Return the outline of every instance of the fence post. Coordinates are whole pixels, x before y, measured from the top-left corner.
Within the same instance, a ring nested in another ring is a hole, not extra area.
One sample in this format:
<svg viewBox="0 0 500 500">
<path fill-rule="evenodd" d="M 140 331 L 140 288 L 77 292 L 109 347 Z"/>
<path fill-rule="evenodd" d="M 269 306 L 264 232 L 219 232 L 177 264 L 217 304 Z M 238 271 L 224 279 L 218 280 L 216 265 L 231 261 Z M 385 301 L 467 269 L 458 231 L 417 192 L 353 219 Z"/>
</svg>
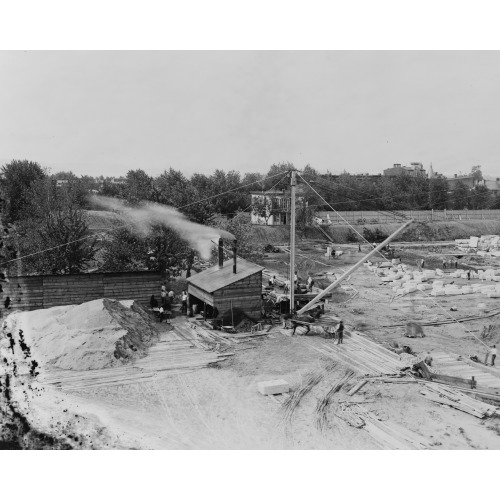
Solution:
<svg viewBox="0 0 500 500">
<path fill-rule="evenodd" d="M 432 208 L 431 210 L 431 221 L 435 220 L 434 219 L 433 214 L 434 216 L 434 212 Z"/>
<path fill-rule="evenodd" d="M 483 208 L 482 210 L 481 208 L 481 219 L 484 220 Z"/>
<path fill-rule="evenodd" d="M 446 221 L 447 218 L 446 207 L 444 210 L 444 218 Z"/>
</svg>

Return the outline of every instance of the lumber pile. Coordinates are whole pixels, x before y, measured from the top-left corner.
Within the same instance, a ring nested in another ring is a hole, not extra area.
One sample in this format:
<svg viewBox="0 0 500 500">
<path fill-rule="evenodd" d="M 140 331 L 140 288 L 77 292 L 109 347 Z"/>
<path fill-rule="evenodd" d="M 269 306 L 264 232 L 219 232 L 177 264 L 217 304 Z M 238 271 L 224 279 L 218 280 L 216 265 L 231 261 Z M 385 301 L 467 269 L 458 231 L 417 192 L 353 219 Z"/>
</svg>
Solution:
<svg viewBox="0 0 500 500">
<path fill-rule="evenodd" d="M 353 370 L 361 374 L 366 375 L 397 374 L 405 366 L 400 360 L 398 355 L 379 345 L 365 337 L 351 332 L 350 337 L 346 338 L 342 345 L 337 345 L 330 341 L 315 342 L 314 344 L 308 344 L 309 347 L 323 355 L 334 359 L 348 366 Z"/>
<path fill-rule="evenodd" d="M 352 404 L 340 403 L 341 411 L 336 414 L 353 426 L 364 429 L 383 449 L 427 449 L 431 447 L 431 443 L 420 435 L 394 422 L 384 422 L 379 419 L 376 414 L 362 407 L 359 403 Z"/>
<path fill-rule="evenodd" d="M 49 371 L 39 378 L 41 384 L 49 384 L 68 390 L 83 389 L 106 386 L 127 384 L 150 381 L 156 378 L 184 373 L 205 367 L 229 358 L 233 354 L 210 352 L 194 347 L 190 341 L 178 341 L 160 342 L 149 349 L 147 356 L 128 365 L 98 370 L 75 371 L 69 370 L 57 370 Z"/>
<path fill-rule="evenodd" d="M 440 385 L 426 383 L 428 384 L 424 384 L 424 389 L 420 391 L 421 395 L 425 398 L 440 404 L 449 406 L 472 415 L 478 418 L 485 418 L 498 414 L 495 406 L 481 402 L 466 395 L 458 390 Z"/>
<path fill-rule="evenodd" d="M 471 361 L 467 361 L 454 354 L 440 351 L 432 353 L 433 361 L 432 371 L 440 375 L 446 375 L 471 379 L 473 376 L 479 388 L 494 388 L 500 390 L 500 375 L 494 370 L 490 368 Z"/>
<path fill-rule="evenodd" d="M 207 349 L 217 344 L 225 346 L 233 346 L 236 344 L 246 343 L 251 341 L 265 339 L 270 333 L 266 331 L 259 331 L 239 333 L 232 334 L 221 331 L 206 328 L 196 321 L 178 321 L 173 323 L 173 327 L 183 338 L 192 342 L 195 346 Z"/>
</svg>

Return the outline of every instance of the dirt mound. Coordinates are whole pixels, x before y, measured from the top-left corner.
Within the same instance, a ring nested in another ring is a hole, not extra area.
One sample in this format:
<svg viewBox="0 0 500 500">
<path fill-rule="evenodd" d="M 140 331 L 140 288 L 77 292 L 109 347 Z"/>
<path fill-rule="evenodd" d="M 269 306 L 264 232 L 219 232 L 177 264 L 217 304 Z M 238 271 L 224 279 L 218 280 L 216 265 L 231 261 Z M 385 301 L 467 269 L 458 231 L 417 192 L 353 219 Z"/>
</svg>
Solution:
<svg viewBox="0 0 500 500">
<path fill-rule="evenodd" d="M 145 355 L 145 351 L 152 343 L 156 334 L 151 317 L 142 306 L 134 302 L 123 303 L 108 299 L 100 299 L 77 305 L 65 306 L 13 314 L 17 327 L 23 330 L 34 358 L 43 364 L 50 365 L 62 369 L 85 370 L 107 368 Z"/>
</svg>

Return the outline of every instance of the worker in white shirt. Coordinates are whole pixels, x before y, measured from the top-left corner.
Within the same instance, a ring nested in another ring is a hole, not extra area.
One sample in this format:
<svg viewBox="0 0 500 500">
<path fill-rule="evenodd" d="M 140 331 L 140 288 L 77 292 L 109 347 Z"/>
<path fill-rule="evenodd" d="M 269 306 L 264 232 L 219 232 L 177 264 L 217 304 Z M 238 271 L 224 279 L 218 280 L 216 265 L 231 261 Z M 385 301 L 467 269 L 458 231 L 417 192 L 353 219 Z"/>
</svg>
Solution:
<svg viewBox="0 0 500 500">
<path fill-rule="evenodd" d="M 492 359 L 491 365 L 494 366 L 497 353 L 496 345 L 493 345 L 491 349 L 490 348 L 490 352 Z"/>
<path fill-rule="evenodd" d="M 307 287 L 309 292 L 312 292 L 312 290 L 314 282 L 311 276 L 309 276 L 307 280 Z"/>
</svg>

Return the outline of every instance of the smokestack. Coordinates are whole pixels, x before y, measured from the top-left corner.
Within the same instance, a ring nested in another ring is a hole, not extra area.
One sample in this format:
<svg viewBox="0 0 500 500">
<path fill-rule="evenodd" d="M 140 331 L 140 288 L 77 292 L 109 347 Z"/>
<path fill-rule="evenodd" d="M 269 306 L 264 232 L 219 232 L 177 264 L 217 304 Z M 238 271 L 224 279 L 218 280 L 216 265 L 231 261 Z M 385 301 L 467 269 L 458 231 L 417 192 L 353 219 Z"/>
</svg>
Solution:
<svg viewBox="0 0 500 500">
<path fill-rule="evenodd" d="M 233 242 L 233 274 L 236 274 L 237 272 L 237 242 L 236 238 Z"/>
<path fill-rule="evenodd" d="M 219 265 L 219 269 L 222 269 L 223 267 L 224 254 L 223 251 L 223 239 L 221 238 L 219 238 L 218 249 L 218 255 Z"/>
</svg>

